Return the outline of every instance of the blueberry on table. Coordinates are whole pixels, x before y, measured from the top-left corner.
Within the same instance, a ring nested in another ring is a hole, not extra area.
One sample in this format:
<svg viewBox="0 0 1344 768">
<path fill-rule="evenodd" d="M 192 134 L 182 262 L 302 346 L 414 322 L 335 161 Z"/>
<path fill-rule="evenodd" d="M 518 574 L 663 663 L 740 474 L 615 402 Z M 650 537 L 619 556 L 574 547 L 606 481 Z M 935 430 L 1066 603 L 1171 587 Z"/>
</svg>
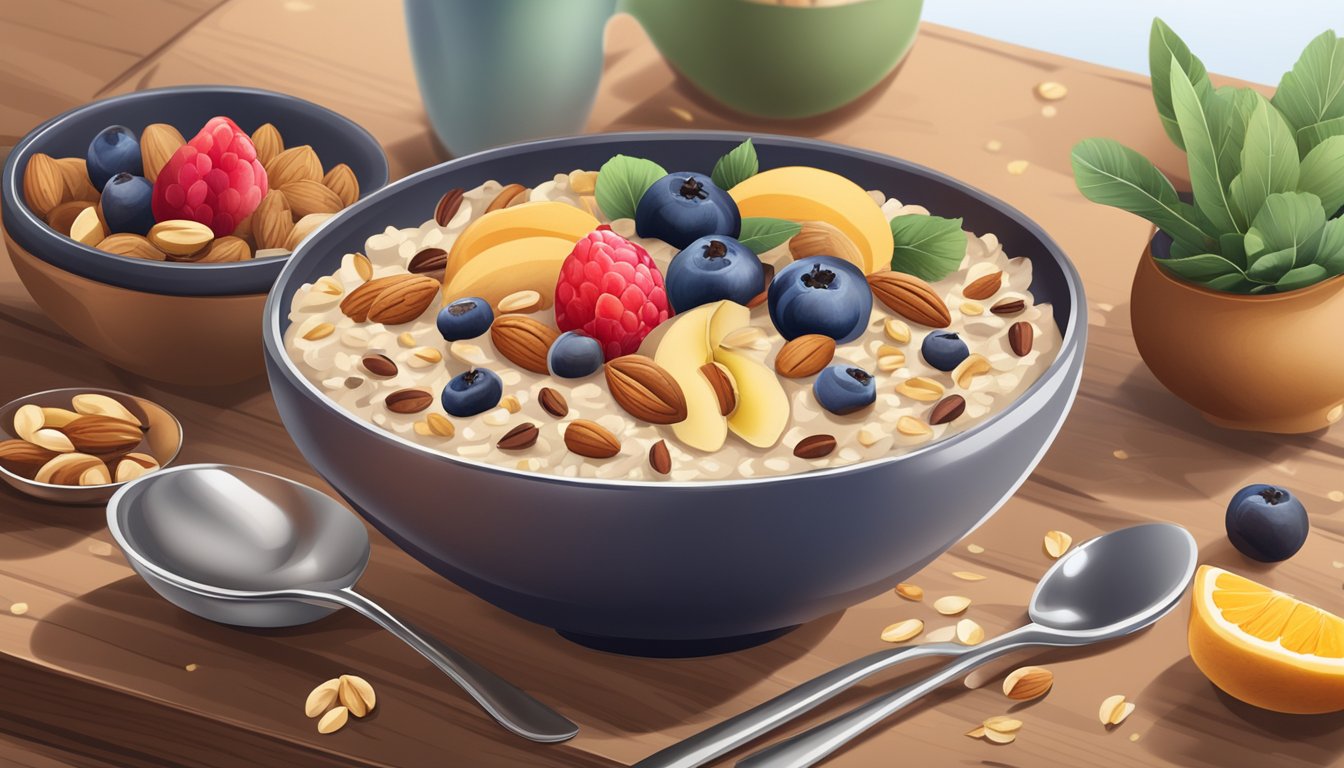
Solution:
<svg viewBox="0 0 1344 768">
<path fill-rule="evenodd" d="M 697 239 L 707 235 L 727 235 L 735 238 L 740 234 L 741 217 L 735 201 L 724 191 L 715 185 L 707 175 L 690 172 L 676 172 L 667 175 L 657 181 L 645 191 L 636 208 L 635 219 L 637 234 L 641 237 L 658 238 L 679 249 L 684 249 Z"/>
<path fill-rule="evenodd" d="M 773 323 L 783 337 L 790 340 L 806 334 L 820 334 L 829 336 L 841 344 L 852 341 L 862 335 L 870 317 L 872 305 L 872 293 L 862 271 L 849 261 L 831 256 L 814 256 L 795 261 L 776 274 L 768 289 L 768 310 Z"/>
<path fill-rule="evenodd" d="M 1299 551 L 1305 542 L 1310 528 L 1308 515 L 1302 503 L 1289 490 L 1266 484 L 1254 484 L 1244 487 L 1234 495 L 1227 508 L 1225 523 L 1228 537 L 1237 550 L 1248 557 L 1261 562 L 1279 562 L 1287 559 Z"/>
<path fill-rule="evenodd" d="M 503 386 L 500 377 L 491 370 L 484 368 L 473 368 L 451 379 L 442 392 L 441 403 L 446 412 L 455 416 L 464 417 L 478 414 L 497 406 L 501 399 Z"/>
<path fill-rule="evenodd" d="M 595 373 L 604 364 L 604 356 L 601 344 L 595 339 L 577 331 L 568 331 L 559 335 L 548 350 L 547 359 L 547 368 L 552 375 L 563 378 L 582 378 Z"/>
<path fill-rule="evenodd" d="M 494 319 L 493 312 L 488 302 L 478 297 L 467 297 L 452 301 L 441 309 L 436 318 L 437 328 L 446 341 L 455 341 L 475 338 L 485 333 L 490 327 Z"/>
<path fill-rule="evenodd" d="M 109 180 L 115 175 L 123 172 L 138 176 L 143 175 L 143 165 L 141 151 L 137 137 L 127 127 L 115 125 L 101 130 L 89 144 L 86 157 L 86 167 L 89 178 L 96 189 L 103 189 Z"/>
<path fill-rule="evenodd" d="M 956 332 L 942 331 L 936 331 L 927 335 L 921 345 L 921 353 L 926 363 L 939 370 L 948 372 L 953 370 L 971 354 L 967 345 Z"/>
<path fill-rule="evenodd" d="M 711 235 L 697 239 L 677 254 L 670 262 L 665 279 L 667 295 L 674 311 L 679 313 L 707 303 L 726 299 L 745 305 L 760 292 L 765 278 L 764 268 L 757 254 L 734 238 L 724 235 Z"/>
<path fill-rule="evenodd" d="M 155 223 L 152 207 L 153 185 L 143 177 L 122 172 L 113 176 L 103 188 L 100 202 L 108 233 L 130 233 L 146 235 Z"/>
<path fill-rule="evenodd" d="M 839 415 L 850 414 L 874 404 L 876 396 L 876 386 L 874 377 L 866 371 L 853 365 L 840 363 L 830 365 L 819 373 L 813 385 L 814 395 L 820 405 L 829 412 Z"/>
</svg>

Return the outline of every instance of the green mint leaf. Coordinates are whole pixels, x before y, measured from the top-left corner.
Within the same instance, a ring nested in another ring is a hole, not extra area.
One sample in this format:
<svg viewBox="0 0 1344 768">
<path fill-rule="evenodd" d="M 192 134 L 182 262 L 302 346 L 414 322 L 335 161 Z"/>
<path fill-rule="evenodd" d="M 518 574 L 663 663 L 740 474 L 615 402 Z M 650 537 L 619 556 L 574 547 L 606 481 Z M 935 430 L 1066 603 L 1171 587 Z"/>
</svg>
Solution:
<svg viewBox="0 0 1344 768">
<path fill-rule="evenodd" d="M 1192 206 L 1180 200 L 1170 181 L 1144 156 L 1110 139 L 1090 138 L 1079 142 L 1072 151 L 1071 160 L 1076 184 L 1082 194 L 1094 202 L 1119 208 L 1146 219 L 1176 240 L 1198 250 L 1208 250 L 1215 245 L 1217 233 L 1200 226 Z"/>
<path fill-rule="evenodd" d="M 1297 257 L 1298 251 L 1296 247 L 1290 247 L 1264 254 L 1256 258 L 1246 272 L 1247 277 L 1252 280 L 1263 283 L 1274 284 L 1293 268 Z"/>
<path fill-rule="evenodd" d="M 759 255 L 785 243 L 801 231 L 801 224 L 787 220 L 764 217 L 747 217 L 742 219 L 742 224 L 738 241 Z"/>
<path fill-rule="evenodd" d="M 1248 261 L 1247 247 L 1244 236 L 1238 233 L 1223 234 L 1219 239 L 1219 253 L 1242 269 L 1246 268 Z"/>
<path fill-rule="evenodd" d="M 759 168 L 757 155 L 751 140 L 747 139 L 716 162 L 711 174 L 711 179 L 720 189 L 727 190 L 757 173 Z"/>
<path fill-rule="evenodd" d="M 1232 181 L 1229 191 L 1233 202 L 1233 214 L 1239 230 L 1244 231 L 1259 212 L 1265 200 L 1270 194 L 1295 190 L 1299 180 L 1299 162 L 1297 149 L 1292 130 L 1279 113 L 1268 101 L 1257 95 L 1258 103 L 1248 125 L 1241 153 L 1242 170 Z M 1344 185 L 1344 174 L 1340 181 Z"/>
<path fill-rule="evenodd" d="M 1344 274 L 1344 218 L 1338 218 L 1328 221 L 1322 231 L 1322 235 L 1317 247 L 1315 262 L 1323 266 L 1330 276 Z"/>
<path fill-rule="evenodd" d="M 1249 293 L 1259 285 L 1247 279 L 1242 274 L 1226 274 L 1203 283 L 1204 287 L 1212 290 L 1229 293 Z"/>
<path fill-rule="evenodd" d="M 1344 136 L 1344 116 L 1320 122 L 1298 129 L 1296 133 L 1296 138 L 1300 156 L 1304 157 L 1314 148 L 1332 136 Z"/>
<path fill-rule="evenodd" d="M 1164 129 L 1172 141 L 1182 150 L 1185 146 L 1172 104 L 1171 87 L 1171 74 L 1174 63 L 1201 92 L 1212 90 L 1204 64 L 1190 50 L 1181 38 L 1160 19 L 1154 19 L 1150 33 L 1149 56 L 1152 94 Z"/>
<path fill-rule="evenodd" d="M 912 214 L 894 217 L 890 222 L 894 243 L 891 265 L 892 270 L 914 275 L 930 282 L 940 280 L 958 269 L 966 254 L 967 240 L 962 227 L 962 218 L 950 219 L 934 216 Z"/>
<path fill-rule="evenodd" d="M 653 183 L 668 174 L 663 168 L 652 161 L 618 154 L 609 160 L 600 168 L 595 190 L 596 201 L 603 212 L 611 219 L 633 218 L 640 199 Z"/>
<path fill-rule="evenodd" d="M 1249 275 L 1261 261 L 1285 250 L 1291 250 L 1295 256 L 1304 260 L 1296 264 L 1290 263 L 1289 267 L 1310 262 L 1316 255 L 1326 220 L 1325 213 L 1317 195 L 1301 192 L 1269 194 L 1247 233 L 1247 245 L 1249 254 L 1252 238 L 1258 238 L 1269 253 L 1251 257 Z"/>
<path fill-rule="evenodd" d="M 1300 179 L 1295 187 L 1300 191 L 1312 193 L 1319 197 L 1324 211 L 1332 214 L 1344 206 L 1344 136 L 1333 136 L 1315 146 L 1301 162 Z"/>
<path fill-rule="evenodd" d="M 1285 292 L 1309 286 L 1321 281 L 1328 276 L 1326 269 L 1318 264 L 1308 264 L 1303 266 L 1293 268 L 1280 277 L 1275 285 L 1277 292 Z"/>
<path fill-rule="evenodd" d="M 1242 270 L 1235 264 L 1219 255 L 1206 253 L 1180 258 L 1156 259 L 1159 265 L 1187 281 L 1198 283 L 1206 283 L 1211 280 L 1227 275 L 1244 276 Z"/>
<path fill-rule="evenodd" d="M 1299 129 L 1328 120 L 1344 117 L 1344 39 L 1339 39 L 1333 31 L 1327 31 L 1309 42 L 1290 72 L 1283 75 L 1272 101 L 1294 128 Z"/>
<path fill-rule="evenodd" d="M 1203 98 L 1173 58 L 1171 76 L 1171 90 L 1172 102 L 1185 146 L 1196 207 L 1220 233 L 1240 230 L 1232 216 L 1232 205 L 1227 190 L 1232 178 L 1229 165 L 1220 151 L 1218 132 L 1224 124 L 1226 103 L 1214 97 Z"/>
</svg>

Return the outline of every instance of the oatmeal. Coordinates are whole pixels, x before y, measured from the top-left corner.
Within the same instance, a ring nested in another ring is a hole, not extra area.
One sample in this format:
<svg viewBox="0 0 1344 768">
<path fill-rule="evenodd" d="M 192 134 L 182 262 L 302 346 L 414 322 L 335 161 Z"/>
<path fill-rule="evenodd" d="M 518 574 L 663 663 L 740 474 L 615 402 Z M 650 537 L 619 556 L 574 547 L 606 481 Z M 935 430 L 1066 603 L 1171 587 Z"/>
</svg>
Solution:
<svg viewBox="0 0 1344 768">
<path fill-rule="evenodd" d="M 610 163 L 599 172 L 575 170 L 529 189 L 492 182 L 446 194 L 433 217 L 418 227 L 386 230 L 367 239 L 364 253 L 346 254 L 338 271 L 298 289 L 292 303 L 285 345 L 300 372 L 339 407 L 407 440 L 463 459 L 565 477 L 690 481 L 762 477 L 849 465 L 909 451 L 973 427 L 1009 405 L 1047 369 L 1062 341 L 1048 305 L 1032 301 L 1031 262 L 1005 253 L 995 235 L 959 233 L 965 252 L 935 281 L 873 267 L 872 253 L 892 248 L 870 221 L 879 214 L 901 254 L 903 231 L 929 223 L 928 211 L 873 191 L 846 198 L 849 207 L 872 206 L 867 224 L 834 215 L 805 197 L 789 198 L 800 221 L 771 241 L 769 231 L 790 222 L 755 216 L 790 181 L 763 172 L 730 187 L 741 209 L 741 240 L 715 234 L 676 246 L 679 209 L 660 225 L 631 199 L 624 205 L 602 196 L 601 176 L 620 170 Z M 723 191 L 692 174 L 672 174 L 671 199 L 701 200 Z M 733 288 L 725 271 L 745 261 L 749 286 Z M 706 260 L 692 271 L 672 263 L 681 251 Z M 518 220 L 506 229 L 476 224 L 488 215 L 492 221 Z M 771 195 L 749 196 L 752 186 L 770 185 Z M 806 176 L 816 169 L 778 169 Z M 610 227 L 589 233 L 594 220 Z M 661 225 L 664 237 L 646 236 Z M 706 226 L 733 227 L 723 219 Z"/>
</svg>

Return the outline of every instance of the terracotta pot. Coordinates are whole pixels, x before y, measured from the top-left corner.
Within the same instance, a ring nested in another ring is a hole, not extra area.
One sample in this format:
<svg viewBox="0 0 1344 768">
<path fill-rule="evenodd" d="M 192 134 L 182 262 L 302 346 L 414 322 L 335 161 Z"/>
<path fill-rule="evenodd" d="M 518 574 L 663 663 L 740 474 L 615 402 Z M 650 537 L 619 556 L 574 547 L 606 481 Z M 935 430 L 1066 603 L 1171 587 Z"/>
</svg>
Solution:
<svg viewBox="0 0 1344 768">
<path fill-rule="evenodd" d="M 1147 366 L 1167 389 L 1199 410 L 1209 422 L 1228 428 L 1279 433 L 1305 433 L 1325 428 L 1344 416 L 1344 356 L 1339 337 L 1344 328 L 1344 276 L 1284 294 L 1246 295 L 1215 292 L 1172 277 L 1155 262 L 1154 251 L 1161 257 L 1170 246 L 1170 239 L 1159 232 L 1140 258 L 1131 293 L 1131 325 L 1136 345 Z"/>
</svg>

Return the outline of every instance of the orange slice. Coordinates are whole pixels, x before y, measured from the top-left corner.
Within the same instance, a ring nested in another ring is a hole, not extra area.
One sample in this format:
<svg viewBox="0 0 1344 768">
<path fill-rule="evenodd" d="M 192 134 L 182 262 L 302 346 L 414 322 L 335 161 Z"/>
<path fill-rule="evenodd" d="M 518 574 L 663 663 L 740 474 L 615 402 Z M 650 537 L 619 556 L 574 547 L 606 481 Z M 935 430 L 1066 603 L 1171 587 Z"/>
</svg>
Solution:
<svg viewBox="0 0 1344 768">
<path fill-rule="evenodd" d="M 1265 709 L 1288 713 L 1315 714 L 1344 710 L 1344 619 L 1223 569 L 1205 565 L 1196 574 L 1188 639 L 1191 656 L 1196 665 L 1216 686 L 1237 699 Z"/>
</svg>

